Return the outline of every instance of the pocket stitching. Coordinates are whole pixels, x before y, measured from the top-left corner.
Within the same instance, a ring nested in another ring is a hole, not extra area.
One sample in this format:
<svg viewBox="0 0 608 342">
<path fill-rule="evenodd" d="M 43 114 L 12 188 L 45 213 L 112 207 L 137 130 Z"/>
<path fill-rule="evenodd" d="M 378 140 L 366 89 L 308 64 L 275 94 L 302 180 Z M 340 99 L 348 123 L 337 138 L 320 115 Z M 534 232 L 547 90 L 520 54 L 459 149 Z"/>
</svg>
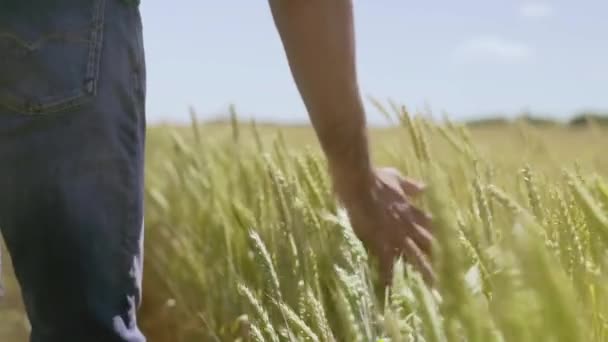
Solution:
<svg viewBox="0 0 608 342">
<path fill-rule="evenodd" d="M 23 103 L 22 99 L 10 93 L 4 94 L 4 101 L 0 100 L 0 106 L 3 106 L 11 110 L 29 115 L 42 115 L 62 111 L 80 105 L 97 94 L 97 87 L 103 42 L 103 37 L 105 6 L 105 0 L 98 0 L 94 4 L 89 43 L 87 62 L 83 85 L 74 89 L 66 90 L 64 94 L 56 96 L 49 96 L 39 98 L 36 103 L 28 102 Z"/>
</svg>

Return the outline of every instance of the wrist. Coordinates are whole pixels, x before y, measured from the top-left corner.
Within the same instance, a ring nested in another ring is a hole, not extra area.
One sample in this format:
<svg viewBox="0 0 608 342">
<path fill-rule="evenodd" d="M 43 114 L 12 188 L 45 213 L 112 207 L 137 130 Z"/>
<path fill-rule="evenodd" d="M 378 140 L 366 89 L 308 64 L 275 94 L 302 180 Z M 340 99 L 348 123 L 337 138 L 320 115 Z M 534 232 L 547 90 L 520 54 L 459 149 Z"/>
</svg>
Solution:
<svg viewBox="0 0 608 342">
<path fill-rule="evenodd" d="M 347 206 L 354 203 L 354 202 L 364 200 L 365 194 L 370 192 L 375 181 L 375 173 L 373 168 L 369 162 L 362 162 L 356 165 L 334 164 L 330 164 L 330 170 L 335 191 L 339 199 Z"/>
</svg>

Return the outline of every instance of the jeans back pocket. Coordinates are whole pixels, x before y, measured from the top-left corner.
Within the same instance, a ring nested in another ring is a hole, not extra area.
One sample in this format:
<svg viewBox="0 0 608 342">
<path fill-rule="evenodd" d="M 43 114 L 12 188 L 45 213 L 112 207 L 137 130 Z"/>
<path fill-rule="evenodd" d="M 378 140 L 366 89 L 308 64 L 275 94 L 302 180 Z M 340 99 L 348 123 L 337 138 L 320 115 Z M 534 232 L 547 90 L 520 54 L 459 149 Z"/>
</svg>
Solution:
<svg viewBox="0 0 608 342">
<path fill-rule="evenodd" d="M 83 103 L 95 96 L 97 91 L 98 74 L 103 37 L 105 0 L 13 0 L 0 5 L 0 106 L 12 111 L 25 114 L 42 114 L 66 110 Z"/>
</svg>

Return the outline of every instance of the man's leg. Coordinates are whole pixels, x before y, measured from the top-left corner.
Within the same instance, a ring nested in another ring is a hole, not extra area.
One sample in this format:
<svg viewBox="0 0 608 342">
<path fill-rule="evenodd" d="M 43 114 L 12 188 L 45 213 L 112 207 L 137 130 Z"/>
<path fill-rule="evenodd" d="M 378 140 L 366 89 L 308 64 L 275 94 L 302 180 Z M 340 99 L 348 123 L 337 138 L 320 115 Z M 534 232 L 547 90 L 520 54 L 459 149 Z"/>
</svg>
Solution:
<svg viewBox="0 0 608 342">
<path fill-rule="evenodd" d="M 145 342 L 136 322 L 136 313 L 141 295 L 143 220 L 143 176 L 145 129 L 145 68 L 140 17 L 137 7 L 128 7 L 123 0 L 78 0 L 36 1 L 49 8 L 33 11 L 26 8 L 32 1 L 10 1 L 0 5 L 0 30 L 0 227 L 12 259 L 32 328 L 31 342 Z"/>
</svg>

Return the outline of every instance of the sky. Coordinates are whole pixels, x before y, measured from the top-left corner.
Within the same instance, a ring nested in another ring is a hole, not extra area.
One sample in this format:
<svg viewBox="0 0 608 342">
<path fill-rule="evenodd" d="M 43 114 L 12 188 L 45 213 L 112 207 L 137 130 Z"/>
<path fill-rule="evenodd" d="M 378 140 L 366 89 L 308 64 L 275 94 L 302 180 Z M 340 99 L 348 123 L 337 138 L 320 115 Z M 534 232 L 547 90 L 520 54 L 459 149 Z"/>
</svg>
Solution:
<svg viewBox="0 0 608 342">
<path fill-rule="evenodd" d="M 383 121 L 367 99 L 371 96 L 385 101 L 389 98 L 413 110 L 430 110 L 439 117 L 445 113 L 454 120 L 482 117 L 498 114 L 513 116 L 525 111 L 565 120 L 581 110 L 608 110 L 608 0 L 557 0 L 535 1 L 505 0 L 354 0 L 359 82 L 370 123 Z M 281 43 L 265 0 L 182 0 L 174 2 L 143 0 L 141 6 L 147 69 L 147 113 L 149 122 L 181 122 L 189 120 L 189 107 L 194 108 L 200 120 L 211 119 L 224 115 L 232 103 L 241 117 L 260 121 L 307 122 L 308 116 L 290 74 Z"/>
</svg>

